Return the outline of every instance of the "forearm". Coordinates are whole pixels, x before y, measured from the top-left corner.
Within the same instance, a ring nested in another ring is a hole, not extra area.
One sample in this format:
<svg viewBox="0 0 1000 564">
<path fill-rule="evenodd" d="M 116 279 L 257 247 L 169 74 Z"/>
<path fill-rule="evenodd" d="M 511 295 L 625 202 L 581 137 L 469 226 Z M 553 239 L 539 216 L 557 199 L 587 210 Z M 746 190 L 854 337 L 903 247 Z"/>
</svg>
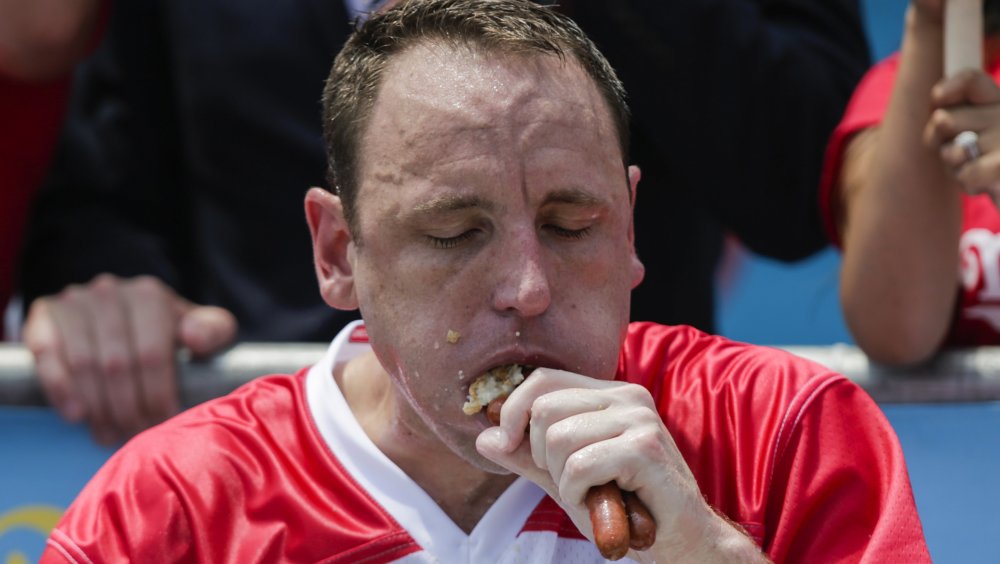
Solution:
<svg viewBox="0 0 1000 564">
<path fill-rule="evenodd" d="M 723 563 L 754 564 L 771 562 L 756 544 L 742 531 L 724 517 L 706 508 L 711 514 L 704 530 L 678 538 L 677 545 L 661 544 L 648 553 L 639 553 L 641 561 L 658 562 Z"/>
<path fill-rule="evenodd" d="M 903 364 L 921 361 L 933 353 L 947 332 L 957 289 L 958 247 L 961 224 L 961 202 L 959 192 L 941 162 L 936 149 L 925 145 L 921 136 L 931 116 L 931 90 L 942 74 L 942 30 L 939 22 L 930 22 L 911 9 L 908 13 L 898 75 L 887 114 L 868 150 L 848 157 L 859 170 L 854 175 L 845 164 L 844 190 L 847 219 L 844 228 L 844 251 L 841 290 L 845 318 L 860 346 L 876 360 Z"/>
<path fill-rule="evenodd" d="M 100 17 L 101 0 L 0 0 L 0 74 L 24 81 L 44 80 L 69 71 L 75 62 L 84 56 L 91 42 Z"/>
</svg>

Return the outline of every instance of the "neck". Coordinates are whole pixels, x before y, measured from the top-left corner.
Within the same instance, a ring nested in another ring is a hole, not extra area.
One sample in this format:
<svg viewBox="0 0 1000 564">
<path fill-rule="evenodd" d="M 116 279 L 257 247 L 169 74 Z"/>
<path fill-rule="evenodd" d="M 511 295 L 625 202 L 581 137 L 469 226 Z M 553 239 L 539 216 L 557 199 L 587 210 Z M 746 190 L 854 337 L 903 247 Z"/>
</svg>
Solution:
<svg viewBox="0 0 1000 564">
<path fill-rule="evenodd" d="M 456 524 L 468 534 L 489 508 L 515 479 L 517 475 L 500 475 L 477 468 L 456 454 L 439 440 L 407 407 L 404 399 L 400 398 L 388 375 L 373 354 L 368 353 L 334 369 L 334 376 L 353 414 L 370 440 L 391 460 L 429 495 Z M 427 464 L 427 460 L 433 460 L 435 464 Z"/>
</svg>

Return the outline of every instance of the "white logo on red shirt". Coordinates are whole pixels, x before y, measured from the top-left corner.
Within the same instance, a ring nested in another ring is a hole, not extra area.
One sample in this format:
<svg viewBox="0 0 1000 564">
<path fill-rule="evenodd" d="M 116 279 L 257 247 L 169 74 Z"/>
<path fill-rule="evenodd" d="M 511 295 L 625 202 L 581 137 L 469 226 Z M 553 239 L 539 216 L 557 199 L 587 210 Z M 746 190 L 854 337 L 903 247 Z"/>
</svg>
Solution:
<svg viewBox="0 0 1000 564">
<path fill-rule="evenodd" d="M 975 297 L 978 304 L 965 307 L 963 313 L 965 317 L 985 321 L 996 331 L 1000 332 L 1000 234 L 981 228 L 974 228 L 963 233 L 960 240 L 960 274 L 962 283 L 966 292 L 970 293 L 981 287 Z"/>
</svg>

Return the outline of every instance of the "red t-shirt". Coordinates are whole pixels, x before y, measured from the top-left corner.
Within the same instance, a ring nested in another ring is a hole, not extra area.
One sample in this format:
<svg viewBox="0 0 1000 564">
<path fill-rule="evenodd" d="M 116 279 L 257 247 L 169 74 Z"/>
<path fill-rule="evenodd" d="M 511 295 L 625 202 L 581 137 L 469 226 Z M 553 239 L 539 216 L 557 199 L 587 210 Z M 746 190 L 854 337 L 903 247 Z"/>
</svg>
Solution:
<svg viewBox="0 0 1000 564">
<path fill-rule="evenodd" d="M 960 264 L 956 266 L 958 295 L 956 309 L 946 342 L 950 346 L 1000 345 L 1000 214 L 988 195 L 969 196 L 962 194 L 963 220 L 960 244 Z M 831 241 L 840 246 L 837 230 L 839 208 L 838 180 L 848 142 L 856 133 L 879 124 L 887 111 L 899 63 L 899 55 L 894 55 L 871 68 L 857 88 L 841 122 L 835 130 L 828 146 L 820 190 L 820 198 L 826 229 Z M 988 72 L 1000 82 L 1000 60 Z"/>
<path fill-rule="evenodd" d="M 114 455 L 82 492 L 52 534 L 42 562 L 72 561 L 327 562 L 603 562 L 558 506 L 535 485 L 520 478 L 493 505 L 470 535 L 460 530 L 422 490 L 372 444 L 350 412 L 331 375 L 332 366 L 367 350 L 366 338 L 350 325 L 336 338 L 323 362 L 294 376 L 273 376 L 256 380 L 229 395 L 193 409 L 137 437 Z M 736 343 L 689 328 L 632 323 L 620 357 L 618 378 L 649 388 L 666 424 L 710 504 L 744 529 L 778 562 L 929 562 L 899 442 L 877 405 L 851 381 L 820 366 L 778 350 Z"/>
</svg>

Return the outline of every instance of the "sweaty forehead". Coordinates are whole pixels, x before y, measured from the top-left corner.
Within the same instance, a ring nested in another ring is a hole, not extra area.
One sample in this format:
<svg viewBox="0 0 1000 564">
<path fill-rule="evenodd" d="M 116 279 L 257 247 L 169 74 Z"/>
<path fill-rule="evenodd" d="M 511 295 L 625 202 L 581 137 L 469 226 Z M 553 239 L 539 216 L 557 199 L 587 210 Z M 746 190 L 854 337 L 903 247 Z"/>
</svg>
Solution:
<svg viewBox="0 0 1000 564">
<path fill-rule="evenodd" d="M 513 139 L 495 140 L 515 143 L 527 136 L 559 135 L 569 129 L 577 136 L 617 143 L 610 112 L 593 81 L 575 60 L 547 54 L 496 53 L 468 45 L 424 42 L 413 46 L 392 58 L 384 72 L 363 145 L 364 160 L 374 157 L 389 144 L 394 151 L 418 148 L 450 142 L 459 146 L 469 137 L 510 134 Z"/>
</svg>

